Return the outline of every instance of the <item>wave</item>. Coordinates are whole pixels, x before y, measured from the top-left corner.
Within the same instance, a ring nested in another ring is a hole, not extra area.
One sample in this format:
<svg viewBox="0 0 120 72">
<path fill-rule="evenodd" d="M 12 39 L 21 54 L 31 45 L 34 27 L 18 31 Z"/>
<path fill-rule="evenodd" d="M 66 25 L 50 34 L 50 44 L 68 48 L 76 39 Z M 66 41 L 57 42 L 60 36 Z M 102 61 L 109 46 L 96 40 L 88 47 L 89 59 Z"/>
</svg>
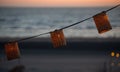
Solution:
<svg viewBox="0 0 120 72">
<path fill-rule="evenodd" d="M 55 8 L 27 8 L 29 9 L 25 8 L 0 8 L 1 12 L 0 10 L 0 36 L 2 37 L 6 36 L 11 37 L 26 37 L 34 35 L 41 33 L 42 33 L 55 30 L 55 29 L 59 29 L 66 26 L 70 25 L 74 23 L 82 20 L 92 15 L 97 13 L 98 12 L 103 10 L 107 8 L 57 8 L 59 9 Z M 119 14 L 119 9 L 117 9 L 112 13 L 108 13 L 109 19 L 110 17 L 110 22 L 112 26 L 112 27 L 116 29 L 114 29 L 107 33 L 102 35 L 98 35 L 93 19 L 91 19 L 80 24 L 72 27 L 68 29 L 65 30 L 65 35 L 68 37 L 100 37 L 98 36 L 105 37 L 120 37 L 119 32 L 120 34 L 119 30 L 120 24 L 119 26 L 120 17 L 119 19 L 120 12 Z M 117 30 L 116 28 L 117 26 Z"/>
</svg>

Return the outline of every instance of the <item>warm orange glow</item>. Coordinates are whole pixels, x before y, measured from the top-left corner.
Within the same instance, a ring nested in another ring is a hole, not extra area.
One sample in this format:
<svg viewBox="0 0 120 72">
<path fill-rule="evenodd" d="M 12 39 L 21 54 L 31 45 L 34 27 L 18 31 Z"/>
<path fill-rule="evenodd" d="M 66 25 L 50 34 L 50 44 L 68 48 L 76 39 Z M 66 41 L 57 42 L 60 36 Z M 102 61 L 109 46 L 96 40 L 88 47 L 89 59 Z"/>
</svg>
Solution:
<svg viewBox="0 0 120 72">
<path fill-rule="evenodd" d="M 84 7 L 89 6 L 109 6 L 114 5 L 118 3 L 118 0 L 0 0 L 0 5 L 3 6 L 25 6 L 40 7 L 74 7 L 78 6 L 76 7 L 81 6 L 86 6 Z"/>
<path fill-rule="evenodd" d="M 51 38 L 54 48 L 55 48 L 66 45 L 66 41 L 64 37 L 63 31 L 61 30 L 56 30 L 50 33 L 51 34 Z"/>
<path fill-rule="evenodd" d="M 113 52 L 111 52 L 111 56 L 114 57 L 115 55 L 115 53 Z"/>
<path fill-rule="evenodd" d="M 108 31 L 112 29 L 112 28 L 108 19 L 108 17 L 105 12 L 103 12 L 98 14 L 94 16 L 93 16 L 95 23 L 99 33 L 100 33 L 100 34 Z"/>
<path fill-rule="evenodd" d="M 120 54 L 118 53 L 116 53 L 116 58 L 119 58 Z"/>
<path fill-rule="evenodd" d="M 8 60 L 11 60 L 16 59 L 20 57 L 20 54 L 17 42 L 13 42 L 5 44 L 5 50 L 7 57 Z"/>
</svg>

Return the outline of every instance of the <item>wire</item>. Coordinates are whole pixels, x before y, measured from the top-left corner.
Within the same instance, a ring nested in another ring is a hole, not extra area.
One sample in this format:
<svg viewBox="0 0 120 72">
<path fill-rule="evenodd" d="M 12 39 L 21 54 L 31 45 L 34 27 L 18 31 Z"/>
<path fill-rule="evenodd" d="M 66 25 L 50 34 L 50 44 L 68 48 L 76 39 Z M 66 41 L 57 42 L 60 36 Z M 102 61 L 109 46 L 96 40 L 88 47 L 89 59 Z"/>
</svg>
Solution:
<svg viewBox="0 0 120 72">
<path fill-rule="evenodd" d="M 106 12 L 108 12 L 120 6 L 120 4 L 117 5 L 105 11 Z"/>
<path fill-rule="evenodd" d="M 87 18 L 78 22 L 72 24 L 68 26 L 61 28 L 60 30 L 68 28 L 78 24 L 83 22 L 92 18 L 93 17 L 88 17 L 90 18 Z"/>
<path fill-rule="evenodd" d="M 19 42 L 30 39 L 38 37 L 42 35 L 49 34 L 51 32 L 48 32 L 44 33 L 37 35 L 25 38 L 13 41 L 14 42 Z"/>
<path fill-rule="evenodd" d="M 94 17 L 92 16 L 90 17 L 85 19 L 78 22 L 72 24 L 68 26 L 67 26 L 60 29 L 65 29 L 73 26 L 83 22 L 92 18 Z M 119 5 L 120 7 L 120 4 L 117 5 L 105 11 L 101 11 L 104 12 L 108 12 L 118 7 Z"/>
<path fill-rule="evenodd" d="M 57 30 L 61 30 L 66 29 L 70 27 L 74 26 L 83 22 L 92 18 L 93 18 L 94 15 L 85 19 L 72 24 L 59 29 Z M 15 42 L 19 42 L 30 39 L 38 37 L 42 35 L 48 34 L 53 31 L 49 31 L 51 32 L 48 32 L 37 35 L 25 38 L 13 41 Z M 117 5 L 111 8 L 106 10 L 107 11 L 101 11 L 104 12 L 108 12 L 120 6 L 120 4 Z"/>
</svg>

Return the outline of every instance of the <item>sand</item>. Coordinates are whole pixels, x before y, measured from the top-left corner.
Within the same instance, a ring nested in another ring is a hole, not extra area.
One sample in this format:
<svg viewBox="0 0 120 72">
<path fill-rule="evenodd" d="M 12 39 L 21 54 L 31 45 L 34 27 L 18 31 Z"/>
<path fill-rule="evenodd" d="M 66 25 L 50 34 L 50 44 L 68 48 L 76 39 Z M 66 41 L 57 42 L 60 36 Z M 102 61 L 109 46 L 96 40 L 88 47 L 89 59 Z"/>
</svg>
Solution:
<svg viewBox="0 0 120 72">
<path fill-rule="evenodd" d="M 114 50 L 115 51 L 117 52 L 120 51 L 120 38 L 67 38 L 67 45 L 63 47 L 57 48 L 53 48 L 50 38 L 37 38 L 24 41 L 18 42 L 21 53 L 21 63 L 23 66 L 19 68 L 18 62 L 17 61 L 19 60 L 8 61 L 5 59 L 3 60 L 4 55 L 5 57 L 4 50 L 4 43 L 8 42 L 10 40 L 16 40 L 20 38 L 0 38 L 0 52 L 1 57 L 0 70 L 4 72 L 8 72 L 13 71 L 17 69 L 19 71 L 24 70 L 24 72 L 89 72 L 109 72 L 110 68 L 108 67 L 110 66 L 109 61 L 110 52 Z M 111 72 L 119 72 L 120 68 L 120 66 L 113 66 Z"/>
<path fill-rule="evenodd" d="M 112 49 L 116 50 L 120 50 L 120 38 L 67 38 L 66 41 L 67 41 L 67 45 L 63 47 L 58 48 L 58 49 L 69 50 L 94 50 L 103 51 L 101 50 L 105 51 L 112 50 Z M 53 47 L 52 43 L 50 39 L 51 38 L 35 38 L 33 39 L 26 40 L 24 41 L 18 42 L 20 47 L 20 48 L 25 49 L 35 48 L 44 49 L 56 49 L 54 48 Z M 3 48 L 4 44 L 9 41 L 12 41 L 22 39 L 20 38 L 0 38 L 0 48 Z"/>
</svg>

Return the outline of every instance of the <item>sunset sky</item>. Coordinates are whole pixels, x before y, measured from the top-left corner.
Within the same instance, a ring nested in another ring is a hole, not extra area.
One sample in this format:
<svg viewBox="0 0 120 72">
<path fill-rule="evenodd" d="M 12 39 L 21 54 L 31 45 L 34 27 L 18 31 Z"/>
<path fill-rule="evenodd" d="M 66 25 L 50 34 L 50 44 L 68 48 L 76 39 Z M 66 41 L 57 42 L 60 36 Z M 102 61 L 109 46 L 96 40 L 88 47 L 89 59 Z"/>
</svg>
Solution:
<svg viewBox="0 0 120 72">
<path fill-rule="evenodd" d="M 116 5 L 117 4 L 119 0 L 0 0 L 0 6 L 7 6 L 11 7 L 9 6 L 16 7 L 80 7 L 95 6 L 109 6 Z"/>
</svg>

